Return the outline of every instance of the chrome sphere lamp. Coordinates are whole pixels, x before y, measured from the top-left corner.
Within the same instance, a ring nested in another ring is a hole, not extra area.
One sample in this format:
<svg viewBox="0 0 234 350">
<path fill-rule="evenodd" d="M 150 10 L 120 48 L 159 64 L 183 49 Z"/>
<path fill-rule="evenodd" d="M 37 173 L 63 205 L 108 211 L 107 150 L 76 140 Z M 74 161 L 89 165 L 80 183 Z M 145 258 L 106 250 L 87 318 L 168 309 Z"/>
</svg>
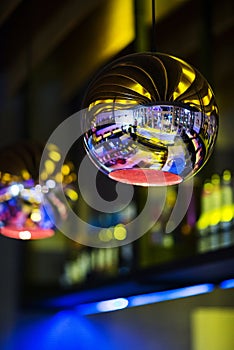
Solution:
<svg viewBox="0 0 234 350">
<path fill-rule="evenodd" d="M 144 186 L 162 186 L 178 184 L 196 174 L 205 164 L 213 151 L 218 131 L 218 109 L 213 91 L 208 82 L 197 69 L 179 58 L 164 53 L 142 52 L 128 55 L 120 58 L 109 64 L 97 74 L 88 87 L 83 103 L 84 115 L 82 121 L 85 147 L 89 156 L 97 167 L 111 179 L 125 183 Z"/>
</svg>

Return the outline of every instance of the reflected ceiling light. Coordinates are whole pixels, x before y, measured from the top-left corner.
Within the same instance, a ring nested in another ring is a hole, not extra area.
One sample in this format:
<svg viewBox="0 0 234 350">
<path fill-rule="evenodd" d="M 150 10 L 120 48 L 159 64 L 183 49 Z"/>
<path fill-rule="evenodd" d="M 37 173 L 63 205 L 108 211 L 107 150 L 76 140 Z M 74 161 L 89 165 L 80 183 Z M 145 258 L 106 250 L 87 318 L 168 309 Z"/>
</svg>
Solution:
<svg viewBox="0 0 234 350">
<path fill-rule="evenodd" d="M 167 54 L 147 52 L 141 52 L 128 55 L 118 59 L 108 65 L 98 73 L 89 86 L 83 103 L 84 117 L 82 121 L 84 134 L 84 142 L 88 154 L 96 166 L 104 173 L 114 180 L 135 185 L 152 186 L 172 185 L 177 184 L 197 173 L 207 161 L 213 151 L 218 131 L 218 109 L 212 89 L 204 77 L 193 67 L 181 59 Z"/>
</svg>

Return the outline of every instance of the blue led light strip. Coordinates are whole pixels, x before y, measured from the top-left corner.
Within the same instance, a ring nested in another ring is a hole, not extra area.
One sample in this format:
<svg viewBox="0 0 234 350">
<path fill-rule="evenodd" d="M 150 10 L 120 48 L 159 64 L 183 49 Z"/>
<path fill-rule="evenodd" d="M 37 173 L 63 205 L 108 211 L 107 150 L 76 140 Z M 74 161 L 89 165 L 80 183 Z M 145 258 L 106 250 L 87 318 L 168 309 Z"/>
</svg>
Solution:
<svg viewBox="0 0 234 350">
<path fill-rule="evenodd" d="M 160 302 L 193 296 L 207 293 L 211 292 L 214 288 L 214 284 L 202 284 L 198 285 L 171 290 L 151 293 L 132 296 L 125 298 L 119 298 L 102 301 L 89 303 L 77 306 L 77 311 L 84 315 L 95 314 L 105 312 L 115 311 L 131 307 L 141 306 Z"/>
<path fill-rule="evenodd" d="M 225 289 L 234 288 L 234 279 L 228 279 L 230 280 L 226 280 L 222 282 L 221 281 L 220 287 L 221 289 Z"/>
</svg>

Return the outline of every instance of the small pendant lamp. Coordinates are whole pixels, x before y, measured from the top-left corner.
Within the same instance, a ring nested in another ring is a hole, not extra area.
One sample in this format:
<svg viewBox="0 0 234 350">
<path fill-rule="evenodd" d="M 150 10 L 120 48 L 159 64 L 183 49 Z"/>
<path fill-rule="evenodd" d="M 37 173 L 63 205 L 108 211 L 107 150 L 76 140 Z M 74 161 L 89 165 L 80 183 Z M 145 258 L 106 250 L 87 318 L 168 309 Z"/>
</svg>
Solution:
<svg viewBox="0 0 234 350">
<path fill-rule="evenodd" d="M 34 142 L 21 142 L 1 150 L 0 155 L 0 233 L 5 236 L 12 238 L 16 238 L 25 240 L 47 238 L 54 235 L 54 227 L 48 215 L 45 207 L 42 203 L 44 193 L 49 192 L 46 187 L 42 188 L 38 183 L 38 175 L 40 158 L 43 150 L 42 146 Z"/>
<path fill-rule="evenodd" d="M 61 220 L 66 221 L 67 217 L 67 208 L 59 197 L 57 186 L 58 183 L 62 184 L 64 192 L 69 205 L 73 205 L 78 199 L 78 195 L 74 185 L 76 178 L 75 169 L 73 163 L 69 160 L 60 165 L 61 155 L 57 145 L 47 144 L 45 162 L 41 164 L 40 183 L 39 180 L 39 172 L 42 155 L 44 147 L 40 143 L 29 141 L 24 141 L 19 143 L 12 145 L 0 151 L 0 233 L 5 236 L 24 240 L 48 238 L 54 235 L 56 229 L 55 224 Z"/>
</svg>

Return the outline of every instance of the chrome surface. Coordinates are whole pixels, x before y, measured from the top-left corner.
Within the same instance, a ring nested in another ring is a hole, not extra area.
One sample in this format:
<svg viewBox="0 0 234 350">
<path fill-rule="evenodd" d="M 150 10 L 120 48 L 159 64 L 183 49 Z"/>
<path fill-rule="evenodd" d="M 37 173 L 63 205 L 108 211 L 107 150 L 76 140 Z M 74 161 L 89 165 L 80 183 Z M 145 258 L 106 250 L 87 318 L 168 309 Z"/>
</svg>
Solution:
<svg viewBox="0 0 234 350">
<path fill-rule="evenodd" d="M 119 181 L 138 185 L 153 186 L 179 183 L 185 179 L 196 174 L 201 167 L 206 163 L 212 152 L 218 132 L 218 109 L 212 89 L 204 77 L 193 67 L 179 58 L 159 53 L 146 53 L 132 54 L 121 58 L 108 65 L 96 75 L 88 88 L 83 102 L 84 116 L 82 123 L 84 134 L 84 142 L 89 155 L 99 169 L 113 179 Z"/>
</svg>

